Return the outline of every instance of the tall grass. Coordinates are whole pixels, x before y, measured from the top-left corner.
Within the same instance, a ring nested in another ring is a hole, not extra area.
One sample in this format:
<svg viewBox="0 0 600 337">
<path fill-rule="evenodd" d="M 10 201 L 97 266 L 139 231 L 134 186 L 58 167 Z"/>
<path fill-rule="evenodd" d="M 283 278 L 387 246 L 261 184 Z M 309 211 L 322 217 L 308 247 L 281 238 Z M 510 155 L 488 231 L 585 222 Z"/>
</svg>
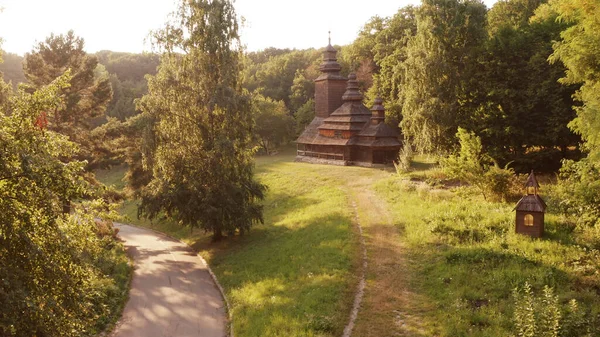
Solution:
<svg viewBox="0 0 600 337">
<path fill-rule="evenodd" d="M 424 184 L 417 184 L 401 178 L 392 177 L 377 182 L 375 186 L 378 193 L 390 203 L 395 220 L 402 231 L 410 262 L 411 286 L 413 290 L 424 297 L 423 305 L 434 305 L 436 309 L 427 311 L 422 318 L 433 334 L 441 336 L 509 336 L 515 334 L 513 289 L 528 283 L 535 292 L 541 292 L 547 286 L 554 288 L 561 303 L 565 304 L 574 299 L 583 306 L 592 328 L 599 328 L 600 298 L 598 289 L 600 260 L 598 252 L 578 243 L 567 220 L 551 213 L 546 214 L 546 236 L 542 239 L 534 239 L 514 233 L 514 213 L 511 204 L 485 202 L 469 188 L 458 189 L 459 193 L 436 189 Z M 564 336 L 572 336 L 566 330 Z"/>
</svg>

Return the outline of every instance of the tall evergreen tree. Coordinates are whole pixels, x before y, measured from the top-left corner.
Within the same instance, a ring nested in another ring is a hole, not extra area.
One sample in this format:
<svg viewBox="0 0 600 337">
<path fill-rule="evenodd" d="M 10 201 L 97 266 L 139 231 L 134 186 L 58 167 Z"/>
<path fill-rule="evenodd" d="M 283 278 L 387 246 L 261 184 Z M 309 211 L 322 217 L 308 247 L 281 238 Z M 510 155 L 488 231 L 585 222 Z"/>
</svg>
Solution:
<svg viewBox="0 0 600 337">
<path fill-rule="evenodd" d="M 241 52 L 236 15 L 232 3 L 226 0 L 181 0 L 171 21 L 161 30 L 154 33 L 154 43 L 162 53 L 157 75 L 148 77 L 149 93 L 139 101 L 139 109 L 149 117 L 143 143 L 144 162 L 146 169 L 152 172 L 151 182 L 140 191 L 142 200 L 140 211 L 144 216 L 155 217 L 162 213 L 172 217 L 184 225 L 199 227 L 212 232 L 215 240 L 221 239 L 224 232 L 246 231 L 257 221 L 262 221 L 262 207 L 258 201 L 263 198 L 265 187 L 254 180 L 252 154 L 249 149 L 251 140 L 252 116 L 250 96 L 243 91 L 240 80 L 241 62 Z"/>
<path fill-rule="evenodd" d="M 109 150 L 102 146 L 102 140 L 97 138 L 98 134 L 92 134 L 92 130 L 101 122 L 95 118 L 102 117 L 112 97 L 112 90 L 108 75 L 96 72 L 98 61 L 96 57 L 88 54 L 84 51 L 84 40 L 76 36 L 72 30 L 65 35 L 50 35 L 45 41 L 38 44 L 31 53 L 26 54 L 23 67 L 25 76 L 33 89 L 38 89 L 49 84 L 69 69 L 72 76 L 68 87 L 61 89 L 61 93 L 65 98 L 63 105 L 47 112 L 48 128 L 52 130 L 68 136 L 70 140 L 78 144 L 80 148 L 77 158 L 88 160 L 88 168 L 93 169 L 101 160 L 102 154 L 106 154 Z"/>
</svg>

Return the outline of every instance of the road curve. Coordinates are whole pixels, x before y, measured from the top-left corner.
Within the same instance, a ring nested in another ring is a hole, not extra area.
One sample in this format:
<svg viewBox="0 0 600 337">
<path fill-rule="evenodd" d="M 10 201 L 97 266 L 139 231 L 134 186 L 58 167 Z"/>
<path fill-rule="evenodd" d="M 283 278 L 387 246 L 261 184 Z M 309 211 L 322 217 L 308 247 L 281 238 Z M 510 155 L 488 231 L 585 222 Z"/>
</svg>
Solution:
<svg viewBox="0 0 600 337">
<path fill-rule="evenodd" d="M 226 337 L 226 316 L 224 302 L 204 263 L 187 245 L 152 231 L 127 225 L 114 223 L 119 230 L 119 237 L 123 240 L 128 253 L 134 258 L 135 266 L 129 297 L 121 319 L 110 336 L 114 337 L 186 337 L 190 336 L 215 337 Z"/>
</svg>

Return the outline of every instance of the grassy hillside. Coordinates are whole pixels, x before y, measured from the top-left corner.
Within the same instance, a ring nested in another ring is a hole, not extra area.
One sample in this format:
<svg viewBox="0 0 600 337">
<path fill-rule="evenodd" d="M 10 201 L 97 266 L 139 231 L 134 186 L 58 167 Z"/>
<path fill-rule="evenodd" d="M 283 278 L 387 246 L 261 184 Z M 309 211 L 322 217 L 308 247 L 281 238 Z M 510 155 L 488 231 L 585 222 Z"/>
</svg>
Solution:
<svg viewBox="0 0 600 337">
<path fill-rule="evenodd" d="M 353 336 L 506 336 L 515 334 L 515 308 L 530 299 L 534 316 L 542 313 L 542 290 L 545 285 L 551 286 L 558 297 L 556 306 L 562 317 L 560 323 L 564 336 L 581 336 L 598 330 L 600 308 L 599 281 L 600 256 L 596 247 L 590 246 L 569 221 L 549 212 L 546 217 L 546 237 L 538 240 L 514 234 L 514 204 L 484 202 L 478 194 L 465 187 L 445 189 L 418 180 L 436 181 L 439 174 L 429 163 L 414 163 L 417 171 L 402 177 L 389 170 L 313 165 L 293 162 L 293 151 L 275 156 L 257 158 L 257 177 L 270 187 L 265 202 L 265 224 L 254 228 L 246 235 L 212 245 L 207 234 L 164 221 L 152 222 L 135 219 L 135 204 L 129 201 L 122 209 L 134 222 L 170 233 L 190 243 L 208 260 L 224 287 L 232 306 L 236 336 L 339 336 L 347 320 L 360 269 L 360 250 L 355 223 L 359 222 L 363 228 L 368 254 L 367 287 Z M 532 295 L 513 295 L 514 289 L 526 283 L 532 284 Z M 577 311 L 571 305 L 574 298 L 577 302 Z"/>
</svg>

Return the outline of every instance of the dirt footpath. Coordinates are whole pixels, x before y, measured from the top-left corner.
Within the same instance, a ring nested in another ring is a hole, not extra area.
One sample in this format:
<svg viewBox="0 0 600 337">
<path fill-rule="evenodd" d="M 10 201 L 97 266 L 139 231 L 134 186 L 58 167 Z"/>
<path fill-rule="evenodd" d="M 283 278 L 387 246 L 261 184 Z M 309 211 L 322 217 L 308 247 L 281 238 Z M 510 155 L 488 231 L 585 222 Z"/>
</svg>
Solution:
<svg viewBox="0 0 600 337">
<path fill-rule="evenodd" d="M 218 337 L 226 337 L 226 315 L 223 300 L 204 263 L 189 247 L 182 243 L 148 230 L 121 224 L 114 224 L 120 230 L 119 235 L 125 242 L 125 246 L 134 259 L 135 267 L 129 298 L 120 321 L 111 336 L 116 337 L 185 337 L 189 336 Z"/>
</svg>

